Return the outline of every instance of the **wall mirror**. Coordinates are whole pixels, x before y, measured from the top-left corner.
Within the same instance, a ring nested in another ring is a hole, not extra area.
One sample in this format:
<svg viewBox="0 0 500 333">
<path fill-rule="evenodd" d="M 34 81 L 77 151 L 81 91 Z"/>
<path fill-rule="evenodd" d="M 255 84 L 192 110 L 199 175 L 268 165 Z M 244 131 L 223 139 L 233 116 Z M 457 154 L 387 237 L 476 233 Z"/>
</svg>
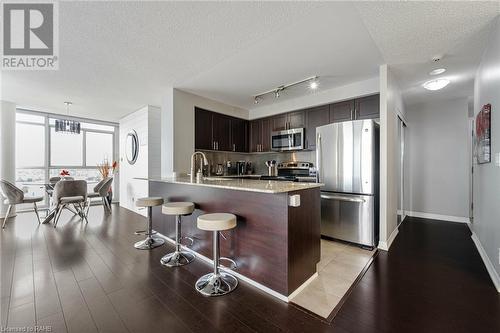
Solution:
<svg viewBox="0 0 500 333">
<path fill-rule="evenodd" d="M 139 145 L 138 136 L 135 130 L 132 130 L 127 134 L 125 147 L 126 153 L 126 157 L 129 164 L 134 164 L 136 161 L 138 157 L 139 149 Z"/>
</svg>

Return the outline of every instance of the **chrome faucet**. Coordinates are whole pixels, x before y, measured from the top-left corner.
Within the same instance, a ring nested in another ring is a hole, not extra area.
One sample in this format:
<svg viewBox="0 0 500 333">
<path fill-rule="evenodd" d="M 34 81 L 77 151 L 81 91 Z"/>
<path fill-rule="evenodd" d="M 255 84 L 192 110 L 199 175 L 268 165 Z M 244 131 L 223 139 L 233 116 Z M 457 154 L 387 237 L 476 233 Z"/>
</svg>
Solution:
<svg viewBox="0 0 500 333">
<path fill-rule="evenodd" d="M 200 182 L 203 175 L 203 165 L 207 166 L 208 165 L 208 161 L 205 154 L 202 152 L 194 152 L 191 157 L 190 172 L 190 181 L 194 183 L 195 177 L 195 166 L 196 155 L 201 155 L 203 159 L 200 162 L 200 168 L 196 173 L 196 180 Z"/>
</svg>

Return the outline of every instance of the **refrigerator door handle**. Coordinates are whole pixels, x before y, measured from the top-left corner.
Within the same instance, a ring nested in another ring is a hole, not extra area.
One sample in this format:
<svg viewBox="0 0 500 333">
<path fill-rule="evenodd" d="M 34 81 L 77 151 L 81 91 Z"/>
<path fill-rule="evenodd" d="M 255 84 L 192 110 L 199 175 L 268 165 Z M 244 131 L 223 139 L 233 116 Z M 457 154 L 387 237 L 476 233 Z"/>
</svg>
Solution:
<svg viewBox="0 0 500 333">
<path fill-rule="evenodd" d="M 331 200 L 346 201 L 351 202 L 355 202 L 364 203 L 367 201 L 363 200 L 365 199 L 348 196 L 340 195 L 332 195 L 322 194 L 320 195 L 322 199 Z"/>
<path fill-rule="evenodd" d="M 319 133 L 317 133 L 316 138 L 316 171 L 317 183 L 320 183 L 321 179 L 320 177 L 321 171 L 321 134 Z"/>
</svg>

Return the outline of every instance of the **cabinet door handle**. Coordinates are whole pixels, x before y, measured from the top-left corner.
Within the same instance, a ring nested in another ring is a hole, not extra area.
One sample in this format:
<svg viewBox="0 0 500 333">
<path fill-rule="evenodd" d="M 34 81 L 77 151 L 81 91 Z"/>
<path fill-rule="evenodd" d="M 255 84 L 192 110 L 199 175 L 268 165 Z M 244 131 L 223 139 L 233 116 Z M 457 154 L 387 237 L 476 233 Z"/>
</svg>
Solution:
<svg viewBox="0 0 500 333">
<path fill-rule="evenodd" d="M 216 145 L 216 150 L 219 150 L 219 143 L 217 140 Z"/>
<path fill-rule="evenodd" d="M 351 109 L 350 112 L 350 116 L 351 120 L 354 120 L 353 113 L 353 109 Z"/>
<path fill-rule="evenodd" d="M 358 116 L 357 118 L 357 109 L 354 109 L 354 120 L 357 120 Z"/>
<path fill-rule="evenodd" d="M 213 141 L 212 149 L 215 150 L 215 141 Z"/>
<path fill-rule="evenodd" d="M 233 151 L 236 151 L 235 144 L 233 144 Z"/>
</svg>

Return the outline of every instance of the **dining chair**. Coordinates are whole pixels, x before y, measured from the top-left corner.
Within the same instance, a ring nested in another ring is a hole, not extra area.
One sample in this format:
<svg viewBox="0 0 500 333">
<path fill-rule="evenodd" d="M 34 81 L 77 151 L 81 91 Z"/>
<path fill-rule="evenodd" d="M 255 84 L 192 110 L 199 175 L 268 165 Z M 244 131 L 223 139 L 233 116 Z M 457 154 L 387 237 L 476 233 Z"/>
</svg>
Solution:
<svg viewBox="0 0 500 333">
<path fill-rule="evenodd" d="M 90 203 L 92 198 L 98 198 L 100 197 L 102 201 L 104 209 L 110 213 L 111 213 L 111 206 L 107 200 L 107 196 L 111 187 L 113 181 L 113 177 L 107 177 L 103 179 L 94 187 L 93 192 L 88 193 L 87 195 L 88 199 L 87 202 L 86 215 L 88 215 L 88 211 L 90 207 Z"/>
<path fill-rule="evenodd" d="M 75 208 L 80 217 L 88 223 L 87 216 L 85 213 L 85 206 L 87 199 L 87 182 L 84 180 L 65 180 L 63 181 L 59 181 L 55 184 L 52 196 L 52 204 L 54 207 L 54 228 L 56 227 L 63 209 L 71 205 Z"/>
<path fill-rule="evenodd" d="M 14 206 L 20 204 L 33 203 L 35 213 L 37 217 L 39 225 L 41 223 L 37 205 L 36 203 L 43 201 L 43 197 L 31 197 L 25 196 L 23 191 L 11 183 L 7 181 L 2 179 L 0 182 L 0 191 L 2 195 L 5 199 L 4 203 L 9 205 L 2 225 L 2 229 L 4 229 L 12 208 Z"/>
</svg>

